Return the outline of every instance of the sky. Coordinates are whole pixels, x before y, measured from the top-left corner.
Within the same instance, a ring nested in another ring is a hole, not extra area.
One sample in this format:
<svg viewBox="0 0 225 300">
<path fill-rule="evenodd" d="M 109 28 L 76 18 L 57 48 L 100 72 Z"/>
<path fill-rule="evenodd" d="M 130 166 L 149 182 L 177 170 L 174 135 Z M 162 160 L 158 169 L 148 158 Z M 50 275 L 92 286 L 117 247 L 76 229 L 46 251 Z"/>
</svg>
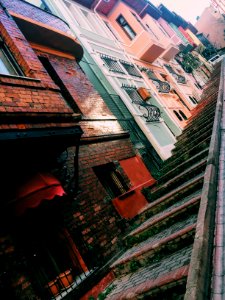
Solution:
<svg viewBox="0 0 225 300">
<path fill-rule="evenodd" d="M 165 5 L 168 9 L 175 12 L 181 16 L 187 21 L 189 21 L 194 25 L 196 22 L 196 17 L 201 15 L 205 7 L 208 7 L 210 2 L 209 0 L 150 0 L 153 4 L 157 6 L 161 3 Z"/>
</svg>

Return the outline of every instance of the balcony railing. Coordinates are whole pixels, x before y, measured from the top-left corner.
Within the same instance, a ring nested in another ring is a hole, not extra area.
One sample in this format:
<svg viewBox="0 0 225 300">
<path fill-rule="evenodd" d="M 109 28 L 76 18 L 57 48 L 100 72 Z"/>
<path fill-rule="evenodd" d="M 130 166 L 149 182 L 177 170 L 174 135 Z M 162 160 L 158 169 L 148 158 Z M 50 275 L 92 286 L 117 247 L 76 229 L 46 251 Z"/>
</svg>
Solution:
<svg viewBox="0 0 225 300">
<path fill-rule="evenodd" d="M 139 106 L 139 110 L 142 106 L 146 111 L 147 112 L 143 114 L 143 116 L 146 120 L 146 122 L 159 122 L 160 120 L 161 113 L 159 108 L 142 100 L 142 99 L 137 91 L 136 87 L 123 84 L 122 87 L 126 92 L 132 101 L 132 103 L 133 103 Z"/>
<path fill-rule="evenodd" d="M 172 75 L 178 83 L 184 84 L 186 83 L 186 79 L 185 77 L 181 75 L 176 73 L 170 65 L 165 65 L 165 66 L 167 69 Z"/>
<path fill-rule="evenodd" d="M 120 62 L 122 65 L 126 70 L 128 74 L 136 77 L 141 77 L 139 78 L 143 77 L 141 75 L 135 67 L 135 65 L 131 63 L 126 61 L 120 60 Z"/>
<path fill-rule="evenodd" d="M 159 92 L 164 93 L 169 93 L 171 88 L 170 89 L 170 84 L 168 82 L 162 81 L 156 77 L 156 76 L 152 70 L 146 68 L 142 68 L 142 72 L 143 71 L 147 74 L 148 78 L 152 80 L 153 84 L 155 85 Z"/>
</svg>

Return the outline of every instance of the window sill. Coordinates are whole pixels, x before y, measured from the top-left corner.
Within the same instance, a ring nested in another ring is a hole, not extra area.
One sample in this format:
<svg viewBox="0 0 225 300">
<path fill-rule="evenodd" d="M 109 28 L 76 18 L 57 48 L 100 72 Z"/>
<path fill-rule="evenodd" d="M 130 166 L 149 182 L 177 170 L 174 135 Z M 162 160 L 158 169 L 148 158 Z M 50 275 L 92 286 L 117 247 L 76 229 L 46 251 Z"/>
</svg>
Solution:
<svg viewBox="0 0 225 300">
<path fill-rule="evenodd" d="M 120 200 L 123 200 L 130 196 L 131 195 L 135 194 L 135 190 L 133 189 L 132 189 L 128 191 L 127 192 L 122 194 L 123 195 L 118 196 L 119 201 Z"/>
<path fill-rule="evenodd" d="M 0 79 L 1 77 L 4 78 L 8 78 L 17 79 L 21 79 L 25 80 L 32 81 L 40 82 L 41 80 L 39 79 L 27 77 L 26 76 L 16 75 L 0 74 Z"/>
<path fill-rule="evenodd" d="M 17 86 L 28 87 L 41 88 L 41 89 L 45 88 L 45 87 L 41 81 L 40 79 L 27 77 L 23 76 L 11 75 L 0 74 L 0 84 L 5 85 Z"/>
</svg>

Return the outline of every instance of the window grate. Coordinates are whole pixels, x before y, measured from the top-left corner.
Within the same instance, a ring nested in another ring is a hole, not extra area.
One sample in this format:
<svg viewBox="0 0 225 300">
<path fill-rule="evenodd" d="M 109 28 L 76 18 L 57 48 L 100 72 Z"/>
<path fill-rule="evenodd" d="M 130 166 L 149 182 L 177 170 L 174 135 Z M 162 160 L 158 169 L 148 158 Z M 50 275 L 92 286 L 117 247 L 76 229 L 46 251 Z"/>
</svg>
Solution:
<svg viewBox="0 0 225 300">
<path fill-rule="evenodd" d="M 116 58 L 111 57 L 107 55 L 102 54 L 100 55 L 101 59 L 102 59 L 109 70 L 110 71 L 118 73 L 125 74 L 125 73 L 122 69 Z"/>
<path fill-rule="evenodd" d="M 56 205 L 39 208 L 31 213 L 21 217 L 20 221 L 14 229 L 14 237 L 18 251 L 17 253 L 23 257 L 22 263 L 32 283 L 35 292 L 39 297 L 37 298 L 49 300 L 54 299 L 56 300 L 61 299 L 75 289 L 90 276 L 93 276 L 100 266 L 96 266 L 95 257 L 92 257 L 90 264 L 87 259 L 91 254 L 91 250 L 78 232 L 72 229 L 67 229 L 64 224 L 60 211 L 61 206 Z M 5 292 L 12 288 L 10 284 L 12 275 L 15 271 L 12 264 L 11 267 L 7 264 L 2 268 L 7 270 L 6 274 L 7 278 L 4 279 L 9 285 L 5 284 Z M 1 288 L 4 282 L 0 275 L 0 291 L 2 292 Z"/>
<path fill-rule="evenodd" d="M 176 73 L 173 68 L 169 65 L 165 65 L 165 66 L 167 69 L 173 76 L 178 83 L 186 84 L 184 83 L 186 83 L 186 79 L 185 77 L 181 75 Z"/>
<path fill-rule="evenodd" d="M 129 74 L 136 77 L 141 77 L 139 78 L 143 77 L 141 75 L 135 67 L 135 65 L 131 63 L 121 60 L 120 61 L 120 62 L 127 72 Z"/>
<path fill-rule="evenodd" d="M 147 75 L 149 79 L 151 79 L 154 84 L 158 90 L 159 92 L 164 93 L 169 93 L 171 88 L 170 89 L 170 85 L 169 83 L 165 81 L 160 81 L 162 80 L 158 79 L 153 70 L 145 68 L 143 70 Z"/>
</svg>

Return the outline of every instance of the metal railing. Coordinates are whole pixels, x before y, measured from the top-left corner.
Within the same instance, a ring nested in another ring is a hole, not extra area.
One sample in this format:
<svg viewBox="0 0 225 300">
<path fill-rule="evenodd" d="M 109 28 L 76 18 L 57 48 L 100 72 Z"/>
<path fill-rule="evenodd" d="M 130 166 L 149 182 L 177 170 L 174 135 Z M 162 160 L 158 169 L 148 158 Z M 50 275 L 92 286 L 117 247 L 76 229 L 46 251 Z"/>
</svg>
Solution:
<svg viewBox="0 0 225 300">
<path fill-rule="evenodd" d="M 130 86 L 122 85 L 122 87 L 126 92 L 131 99 L 133 103 L 139 106 L 139 110 L 142 106 L 146 111 L 147 112 L 143 114 L 143 116 L 146 120 L 146 122 L 159 122 L 160 120 L 161 113 L 159 108 L 151 104 L 149 104 L 143 100 L 142 99 L 139 95 L 135 87 Z"/>
<path fill-rule="evenodd" d="M 165 66 L 175 79 L 178 83 L 184 84 L 186 83 L 186 79 L 185 77 L 181 75 L 176 73 L 171 66 L 167 65 L 165 65 Z"/>
<path fill-rule="evenodd" d="M 158 79 L 154 72 L 152 70 L 145 68 L 140 69 L 145 72 L 147 74 L 148 78 L 152 80 L 153 84 L 155 85 L 159 92 L 164 93 L 169 93 L 171 89 L 170 84 L 168 82 L 160 80 L 161 79 Z"/>
</svg>

